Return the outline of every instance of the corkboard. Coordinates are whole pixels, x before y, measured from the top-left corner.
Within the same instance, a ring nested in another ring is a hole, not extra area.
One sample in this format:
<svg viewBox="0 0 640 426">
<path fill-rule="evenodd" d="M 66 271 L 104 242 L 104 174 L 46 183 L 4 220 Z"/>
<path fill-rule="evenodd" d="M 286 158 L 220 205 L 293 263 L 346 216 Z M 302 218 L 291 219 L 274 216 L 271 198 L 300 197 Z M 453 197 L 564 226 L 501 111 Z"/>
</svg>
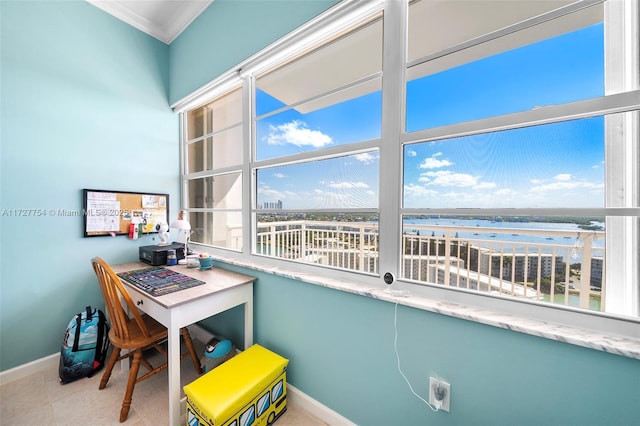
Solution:
<svg viewBox="0 0 640 426">
<path fill-rule="evenodd" d="M 163 222 L 169 224 L 169 195 L 162 193 L 152 193 L 83 189 L 83 196 L 84 237 L 125 235 L 129 235 L 131 223 L 138 224 L 138 228 L 141 233 L 155 233 L 157 224 Z"/>
</svg>

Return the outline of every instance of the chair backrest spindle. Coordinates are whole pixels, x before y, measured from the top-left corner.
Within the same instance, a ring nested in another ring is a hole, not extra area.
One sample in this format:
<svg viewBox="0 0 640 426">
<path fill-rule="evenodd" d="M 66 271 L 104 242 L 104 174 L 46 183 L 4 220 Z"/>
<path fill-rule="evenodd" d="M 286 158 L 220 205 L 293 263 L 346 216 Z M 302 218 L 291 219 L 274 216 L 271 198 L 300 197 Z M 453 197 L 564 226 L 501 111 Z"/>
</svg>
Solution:
<svg viewBox="0 0 640 426">
<path fill-rule="evenodd" d="M 100 288 L 105 302 L 105 306 L 111 323 L 111 331 L 119 338 L 125 340 L 130 340 L 130 335 L 129 330 L 130 324 L 128 324 L 129 318 L 122 302 L 123 300 L 130 315 L 132 315 L 143 335 L 149 337 L 150 334 L 143 320 L 130 295 L 124 288 L 120 279 L 110 266 L 102 258 L 96 257 L 92 259 L 93 267 L 99 282 Z"/>
</svg>

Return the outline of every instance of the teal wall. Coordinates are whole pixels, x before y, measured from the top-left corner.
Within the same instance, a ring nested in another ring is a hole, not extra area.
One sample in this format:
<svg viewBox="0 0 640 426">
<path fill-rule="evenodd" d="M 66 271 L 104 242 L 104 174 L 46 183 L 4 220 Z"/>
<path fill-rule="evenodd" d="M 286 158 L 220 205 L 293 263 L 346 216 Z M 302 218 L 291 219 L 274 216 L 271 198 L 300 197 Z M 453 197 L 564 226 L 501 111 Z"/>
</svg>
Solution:
<svg viewBox="0 0 640 426">
<path fill-rule="evenodd" d="M 241 62 L 335 4 L 340 0 L 216 0 L 171 44 L 170 71 L 170 103 L 174 103 L 212 80 L 217 76 L 233 68 Z"/>
<path fill-rule="evenodd" d="M 394 346 L 394 304 L 251 270 L 218 263 L 219 267 L 257 277 L 255 288 L 254 332 L 256 341 L 289 359 L 288 382 L 357 424 L 370 426 L 407 425 L 595 425 L 637 425 L 640 418 L 640 361 L 402 306 L 397 308 L 398 351 L 403 371 L 418 394 L 427 398 L 429 376 L 437 375 L 451 383 L 451 413 L 433 412 L 412 394 L 398 370 Z M 210 325 L 216 331 L 230 326 L 221 321 Z M 240 333 L 231 338 L 240 343 Z M 234 320 L 241 323 L 239 314 Z"/>
<path fill-rule="evenodd" d="M 177 212 L 179 202 L 178 119 L 168 106 L 168 46 L 123 23 L 84 1 L 2 1 L 0 5 L 1 153 L 0 234 L 0 370 L 5 370 L 59 352 L 64 330 L 72 315 L 89 305 L 104 305 L 90 263 L 91 256 L 101 256 L 111 263 L 137 259 L 137 246 L 154 243 L 149 236 L 135 242 L 125 237 L 82 238 L 83 217 L 64 217 L 48 214 L 44 217 L 12 217 L 6 212 L 11 209 L 82 210 L 81 188 L 169 193 L 172 212 Z"/>
</svg>

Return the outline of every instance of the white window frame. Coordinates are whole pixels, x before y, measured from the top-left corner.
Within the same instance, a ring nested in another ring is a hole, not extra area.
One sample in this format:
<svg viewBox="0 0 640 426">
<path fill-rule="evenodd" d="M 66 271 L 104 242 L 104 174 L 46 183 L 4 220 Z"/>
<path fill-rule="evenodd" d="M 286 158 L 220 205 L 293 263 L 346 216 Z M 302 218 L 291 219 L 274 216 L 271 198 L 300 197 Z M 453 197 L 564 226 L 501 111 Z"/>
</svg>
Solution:
<svg viewBox="0 0 640 426">
<path fill-rule="evenodd" d="M 243 99 L 244 161 L 242 166 L 243 180 L 243 251 L 238 253 L 212 248 L 208 252 L 223 257 L 232 257 L 247 265 L 256 264 L 337 279 L 382 288 L 386 287 L 381 277 L 388 271 L 399 277 L 401 247 L 402 215 L 420 212 L 401 208 L 402 177 L 398 171 L 402 170 L 402 149 L 406 143 L 501 130 L 528 125 L 542 124 L 615 112 L 636 111 L 640 109 L 640 94 L 637 71 L 639 58 L 634 55 L 632 63 L 624 65 L 628 78 L 625 92 L 563 105 L 556 108 L 546 108 L 409 133 L 404 132 L 404 116 L 407 14 L 408 2 L 393 0 L 363 2 L 345 0 L 272 45 L 222 75 L 173 106 L 176 111 L 182 113 L 222 94 L 235 85 L 244 84 Z M 379 211 L 380 217 L 380 238 L 385 244 L 380 246 L 379 275 L 374 277 L 351 272 L 289 262 L 280 259 L 251 256 L 254 217 L 249 213 L 255 209 L 255 188 L 252 163 L 255 108 L 253 101 L 254 76 L 289 59 L 380 10 L 384 10 L 382 125 L 382 135 L 379 145 L 381 162 Z M 639 253 L 640 227 L 640 180 L 637 173 L 627 172 L 619 186 L 633 190 L 617 202 L 607 198 L 607 208 L 591 211 L 599 215 L 625 218 L 619 230 L 625 244 L 610 244 L 611 238 L 607 238 L 607 256 L 618 255 L 623 259 L 623 269 L 615 274 L 607 267 L 607 281 L 621 279 L 634 284 L 625 290 L 636 310 L 630 309 L 630 316 L 605 314 L 514 299 L 499 298 L 481 293 L 461 291 L 436 285 L 420 285 L 399 281 L 396 288 L 409 290 L 413 295 L 499 312 L 602 332 L 638 337 L 640 295 L 638 290 L 640 273 L 637 259 L 632 258 L 629 253 Z M 606 7 L 612 20 L 624 16 L 624 48 L 637 53 L 638 11 L 637 1 L 617 0 Z M 632 141 L 620 152 L 607 151 L 607 155 L 625 159 L 624 168 L 637 171 L 640 165 L 638 141 Z M 554 214 L 571 214 L 571 209 L 539 211 L 535 213 Z M 507 215 L 513 211 L 506 209 L 493 209 L 482 213 Z M 607 170 L 607 182 L 619 179 Z M 186 136 L 186 123 L 183 117 L 181 135 Z M 585 5 L 599 2 L 584 0 Z M 457 214 L 459 210 L 451 209 L 450 214 Z M 638 122 L 629 124 L 637 128 Z M 183 194 L 188 190 L 184 183 Z"/>
</svg>

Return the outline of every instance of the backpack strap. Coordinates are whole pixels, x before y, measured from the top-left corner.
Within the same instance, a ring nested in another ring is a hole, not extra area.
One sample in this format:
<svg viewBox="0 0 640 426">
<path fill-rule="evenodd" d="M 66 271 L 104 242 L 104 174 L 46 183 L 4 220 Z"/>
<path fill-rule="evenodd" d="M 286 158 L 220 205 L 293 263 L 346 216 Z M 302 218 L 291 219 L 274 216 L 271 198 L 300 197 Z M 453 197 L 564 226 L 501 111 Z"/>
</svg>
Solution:
<svg viewBox="0 0 640 426">
<path fill-rule="evenodd" d="M 81 325 L 81 317 L 82 317 L 81 313 L 77 313 L 79 314 L 76 314 L 76 329 L 74 335 L 74 340 L 72 350 L 72 352 L 77 352 L 79 348 L 79 344 Z"/>
<path fill-rule="evenodd" d="M 104 342 L 105 340 L 105 333 L 108 333 L 108 327 L 104 313 L 100 310 L 97 310 L 98 316 L 99 317 L 98 324 L 98 329 L 96 347 L 95 360 L 99 362 L 101 365 L 104 364 L 107 346 Z"/>
<path fill-rule="evenodd" d="M 91 306 L 86 306 L 86 322 L 91 322 L 92 318 L 92 311 Z"/>
</svg>

